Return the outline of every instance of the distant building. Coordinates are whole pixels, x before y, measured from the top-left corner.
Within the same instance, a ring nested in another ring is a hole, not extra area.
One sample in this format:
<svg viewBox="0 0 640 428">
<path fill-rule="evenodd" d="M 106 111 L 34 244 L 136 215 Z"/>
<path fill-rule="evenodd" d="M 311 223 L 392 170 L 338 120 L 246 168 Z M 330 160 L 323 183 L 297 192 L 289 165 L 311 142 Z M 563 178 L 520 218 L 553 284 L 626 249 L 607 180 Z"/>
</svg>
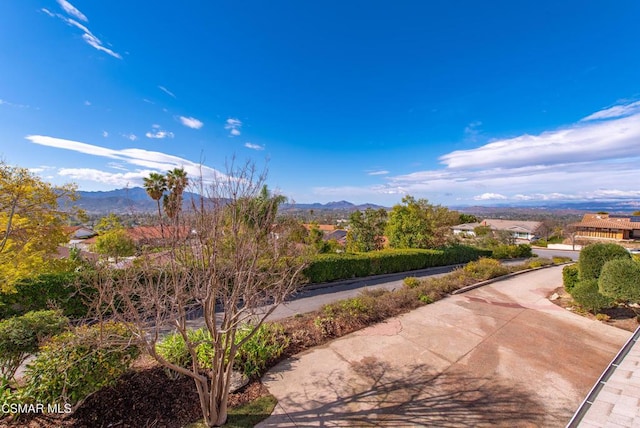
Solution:
<svg viewBox="0 0 640 428">
<path fill-rule="evenodd" d="M 478 227 L 488 227 L 493 231 L 504 231 L 509 232 L 514 239 L 518 240 L 531 241 L 537 238 L 537 233 L 542 226 L 542 222 L 534 221 L 507 220 L 495 219 L 484 219 L 483 221 L 476 223 L 468 223 L 455 226 L 452 226 L 451 229 L 454 235 L 460 235 L 475 236 L 475 229 Z"/>
<path fill-rule="evenodd" d="M 602 214 L 585 214 L 580 223 L 574 223 L 570 225 L 575 232 L 575 237 L 594 239 L 627 240 L 640 239 L 640 216 L 629 216 Z"/>
</svg>

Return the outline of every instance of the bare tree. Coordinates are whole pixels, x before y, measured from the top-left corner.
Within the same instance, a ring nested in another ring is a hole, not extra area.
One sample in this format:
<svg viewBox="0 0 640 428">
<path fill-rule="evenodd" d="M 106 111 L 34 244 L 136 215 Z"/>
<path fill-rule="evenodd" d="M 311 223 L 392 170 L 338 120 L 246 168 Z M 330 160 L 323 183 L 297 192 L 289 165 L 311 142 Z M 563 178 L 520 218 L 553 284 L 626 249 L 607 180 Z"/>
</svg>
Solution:
<svg viewBox="0 0 640 428">
<path fill-rule="evenodd" d="M 209 426 L 220 426 L 227 420 L 227 400 L 231 382 L 233 362 L 238 349 L 249 339 L 275 308 L 294 292 L 305 264 L 302 248 L 288 237 L 288 226 L 276 225 L 277 204 L 283 201 L 281 197 L 261 194 L 266 174 L 258 174 L 251 163 L 238 168 L 232 165 L 227 174 L 218 176 L 210 187 L 201 181 L 192 184 L 200 197 L 191 204 L 191 209 L 180 216 L 180 223 L 173 222 L 167 252 L 143 255 L 133 266 L 114 272 L 103 272 L 96 281 L 98 299 L 97 304 L 103 315 L 125 322 L 136 336 L 142 348 L 163 366 L 193 379 L 198 392 L 205 423 Z M 212 339 L 213 353 L 210 370 L 203 367 L 195 354 L 198 343 L 188 334 L 187 319 L 194 310 L 201 314 Z M 173 327 L 183 338 L 191 356 L 190 367 L 181 367 L 165 359 L 155 350 L 168 326 Z M 249 322 L 253 330 L 241 340 L 236 339 L 236 330 Z"/>
</svg>

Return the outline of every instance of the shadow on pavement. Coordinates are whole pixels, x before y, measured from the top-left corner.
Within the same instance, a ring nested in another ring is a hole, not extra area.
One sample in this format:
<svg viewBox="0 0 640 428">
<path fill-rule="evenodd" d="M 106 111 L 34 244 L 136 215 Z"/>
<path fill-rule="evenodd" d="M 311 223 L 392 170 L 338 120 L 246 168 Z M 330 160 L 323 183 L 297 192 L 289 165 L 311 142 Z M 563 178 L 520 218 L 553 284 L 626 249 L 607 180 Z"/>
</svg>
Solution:
<svg viewBox="0 0 640 428">
<path fill-rule="evenodd" d="M 547 414 L 544 407 L 525 389 L 506 385 L 494 379 L 471 377 L 461 372 L 446 372 L 434 375 L 425 366 L 415 366 L 398 369 L 372 357 L 365 357 L 360 362 L 351 362 L 350 379 L 335 371 L 331 376 L 316 383 L 317 390 L 335 394 L 332 400 L 327 400 L 326 394 L 317 401 L 311 396 L 305 397 L 308 410 L 291 411 L 291 404 L 300 402 L 300 396 L 291 401 L 288 396 L 280 400 L 279 405 L 289 413 L 275 416 L 263 422 L 260 426 L 425 426 L 452 427 L 483 426 L 542 426 L 545 419 L 553 416 Z"/>
</svg>

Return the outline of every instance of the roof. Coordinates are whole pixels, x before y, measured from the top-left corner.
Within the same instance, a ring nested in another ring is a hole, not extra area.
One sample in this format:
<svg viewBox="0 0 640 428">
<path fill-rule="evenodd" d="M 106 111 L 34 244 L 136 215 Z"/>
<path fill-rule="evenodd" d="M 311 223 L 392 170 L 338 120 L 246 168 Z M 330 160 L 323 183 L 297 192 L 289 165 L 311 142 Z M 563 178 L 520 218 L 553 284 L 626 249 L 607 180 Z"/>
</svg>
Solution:
<svg viewBox="0 0 640 428">
<path fill-rule="evenodd" d="M 450 228 L 457 230 L 469 231 L 473 231 L 475 228 L 480 226 L 480 223 L 464 223 L 466 224 L 455 225 L 457 226 L 453 226 Z"/>
<path fill-rule="evenodd" d="M 629 221 L 619 221 L 619 219 L 600 219 L 602 220 L 583 221 L 578 223 L 574 223 L 569 226 L 576 227 L 589 228 L 604 229 L 608 229 L 629 230 L 640 229 L 640 225 L 634 225 Z"/>
<path fill-rule="evenodd" d="M 476 227 L 483 226 L 489 227 L 493 230 L 504 230 L 514 232 L 520 232 L 535 233 L 536 230 L 541 227 L 542 223 L 537 221 L 504 220 L 498 219 L 486 219 L 479 223 L 469 223 L 453 226 L 452 229 L 473 231 Z"/>
</svg>

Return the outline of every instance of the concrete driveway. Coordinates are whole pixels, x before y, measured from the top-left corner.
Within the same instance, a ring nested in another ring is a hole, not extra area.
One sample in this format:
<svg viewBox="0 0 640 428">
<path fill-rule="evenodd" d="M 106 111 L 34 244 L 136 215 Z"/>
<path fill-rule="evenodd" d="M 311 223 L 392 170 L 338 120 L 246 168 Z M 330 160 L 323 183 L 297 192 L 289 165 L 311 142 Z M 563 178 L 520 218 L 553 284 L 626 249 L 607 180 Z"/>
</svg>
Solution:
<svg viewBox="0 0 640 428">
<path fill-rule="evenodd" d="M 434 426 L 443 427 L 490 426 L 565 426 L 598 377 L 631 333 L 580 317 L 554 305 L 545 298 L 561 283 L 561 266 L 521 275 L 462 294 L 447 298 L 404 315 L 333 341 L 325 346 L 315 348 L 283 362 L 266 374 L 262 380 L 279 402 L 272 416 L 261 423 L 258 427 L 331 426 Z"/>
</svg>

